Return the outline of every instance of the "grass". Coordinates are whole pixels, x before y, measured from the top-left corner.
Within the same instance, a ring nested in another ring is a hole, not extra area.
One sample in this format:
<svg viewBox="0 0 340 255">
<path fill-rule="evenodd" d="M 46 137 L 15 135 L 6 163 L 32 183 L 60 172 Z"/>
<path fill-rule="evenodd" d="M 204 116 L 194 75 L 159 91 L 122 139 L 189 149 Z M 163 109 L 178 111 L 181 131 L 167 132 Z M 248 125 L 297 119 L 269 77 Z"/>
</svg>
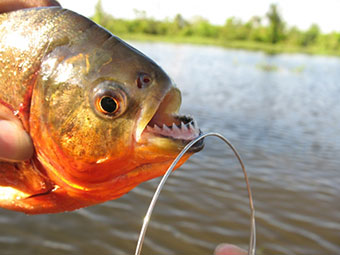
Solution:
<svg viewBox="0 0 340 255">
<path fill-rule="evenodd" d="M 299 53 L 319 55 L 325 55 L 340 56 L 340 51 L 336 50 L 328 49 L 322 49 L 318 47 L 303 47 L 293 46 L 285 44 L 271 44 L 259 42 L 249 41 L 227 41 L 220 39 L 211 38 L 205 37 L 198 37 L 192 36 L 188 37 L 180 36 L 164 36 L 145 34 L 116 34 L 120 37 L 125 40 L 134 40 L 139 41 L 158 42 L 181 43 L 187 44 L 208 45 L 220 46 L 221 47 L 237 49 L 241 49 L 253 51 L 261 51 L 265 52 L 269 54 L 288 53 Z"/>
</svg>

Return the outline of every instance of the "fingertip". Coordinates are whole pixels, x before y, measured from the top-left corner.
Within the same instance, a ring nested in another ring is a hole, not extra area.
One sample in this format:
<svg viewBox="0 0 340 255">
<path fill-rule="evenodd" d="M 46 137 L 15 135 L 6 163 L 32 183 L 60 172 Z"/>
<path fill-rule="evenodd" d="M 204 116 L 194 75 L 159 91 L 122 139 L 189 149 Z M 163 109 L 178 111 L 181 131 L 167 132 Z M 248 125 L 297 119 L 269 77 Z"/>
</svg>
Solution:
<svg viewBox="0 0 340 255">
<path fill-rule="evenodd" d="M 21 161 L 30 159 L 32 157 L 34 149 L 33 148 L 33 144 L 30 136 L 25 130 L 18 128 L 19 129 L 17 139 L 17 152 L 15 155 L 16 160 L 17 160 Z"/>
<path fill-rule="evenodd" d="M 32 157 L 33 151 L 33 147 L 31 139 L 27 132 L 13 122 L 6 120 L 0 120 L 0 158 L 7 161 L 22 161 L 27 160 Z"/>
<path fill-rule="evenodd" d="M 214 255 L 246 255 L 247 253 L 248 252 L 243 249 L 242 249 L 237 246 L 230 244 L 221 244 L 217 246 L 214 252 Z"/>
</svg>

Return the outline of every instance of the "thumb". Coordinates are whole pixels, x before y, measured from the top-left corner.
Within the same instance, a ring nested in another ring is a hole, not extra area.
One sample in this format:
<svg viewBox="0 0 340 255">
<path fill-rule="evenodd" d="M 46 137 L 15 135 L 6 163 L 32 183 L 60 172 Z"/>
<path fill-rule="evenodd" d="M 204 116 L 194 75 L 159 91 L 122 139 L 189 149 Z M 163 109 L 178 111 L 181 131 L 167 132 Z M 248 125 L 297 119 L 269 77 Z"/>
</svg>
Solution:
<svg viewBox="0 0 340 255">
<path fill-rule="evenodd" d="M 11 161 L 19 161 L 28 160 L 32 156 L 33 152 L 33 147 L 31 139 L 27 132 L 19 126 L 12 121 L 8 120 L 0 120 L 0 160 Z"/>
</svg>

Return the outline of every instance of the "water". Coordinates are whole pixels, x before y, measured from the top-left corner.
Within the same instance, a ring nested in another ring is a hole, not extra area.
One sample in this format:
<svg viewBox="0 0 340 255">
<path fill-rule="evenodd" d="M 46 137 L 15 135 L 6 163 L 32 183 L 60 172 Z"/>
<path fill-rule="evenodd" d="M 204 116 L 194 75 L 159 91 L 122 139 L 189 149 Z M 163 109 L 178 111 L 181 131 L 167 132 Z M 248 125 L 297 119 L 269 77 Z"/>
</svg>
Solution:
<svg viewBox="0 0 340 255">
<path fill-rule="evenodd" d="M 234 143 L 245 161 L 253 192 L 256 210 L 258 254 L 340 254 L 340 176 L 339 172 L 340 138 L 340 106 L 339 102 L 340 88 L 340 59 L 328 57 L 315 57 L 303 55 L 284 55 L 270 56 L 260 53 L 224 49 L 213 47 L 161 44 L 133 43 L 136 47 L 157 61 L 175 80 L 183 95 L 182 112 L 193 114 L 204 132 L 213 131 L 222 133 Z M 143 248 L 143 254 L 211 254 L 218 243 L 227 242 L 247 248 L 249 236 L 249 209 L 244 180 L 237 160 L 224 144 L 215 138 L 207 138 L 205 150 L 194 156 L 168 180 L 154 211 Z M 4 210 L 0 210 L 0 254 L 54 254 L 133 254 L 142 221 L 159 179 L 141 185 L 122 198 L 99 205 L 69 213 L 50 215 L 27 216 L 19 213 Z"/>
</svg>

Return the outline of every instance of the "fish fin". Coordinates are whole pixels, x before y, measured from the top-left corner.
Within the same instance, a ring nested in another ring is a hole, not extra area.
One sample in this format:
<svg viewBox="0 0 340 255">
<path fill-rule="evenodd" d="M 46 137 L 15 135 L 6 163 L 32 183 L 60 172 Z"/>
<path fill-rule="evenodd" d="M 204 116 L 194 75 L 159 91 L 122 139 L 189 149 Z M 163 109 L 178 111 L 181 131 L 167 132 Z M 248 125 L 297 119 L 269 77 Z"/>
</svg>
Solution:
<svg viewBox="0 0 340 255">
<path fill-rule="evenodd" d="M 2 0 L 4 1 L 0 1 L 0 14 L 3 13 L 14 11 L 27 8 L 41 7 L 56 6 L 62 6 L 55 0 Z"/>
</svg>

